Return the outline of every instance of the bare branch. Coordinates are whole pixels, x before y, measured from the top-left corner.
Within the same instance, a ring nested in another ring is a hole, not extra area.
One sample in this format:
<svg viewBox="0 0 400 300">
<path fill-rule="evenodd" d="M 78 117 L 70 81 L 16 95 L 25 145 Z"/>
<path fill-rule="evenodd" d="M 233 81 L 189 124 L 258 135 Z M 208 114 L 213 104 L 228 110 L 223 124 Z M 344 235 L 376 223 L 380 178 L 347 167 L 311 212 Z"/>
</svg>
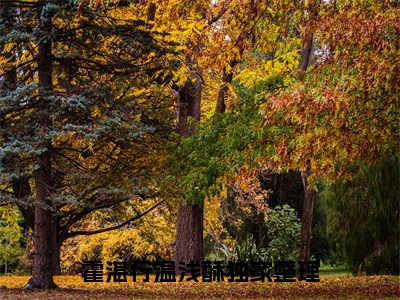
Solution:
<svg viewBox="0 0 400 300">
<path fill-rule="evenodd" d="M 164 202 L 164 200 L 162 200 L 145 211 L 139 214 L 138 214 L 131 218 L 117 225 L 93 231 L 76 231 L 70 232 L 66 234 L 66 238 L 68 238 L 80 235 L 92 235 L 101 233 L 121 228 L 122 227 L 142 217 L 152 211 Z"/>
</svg>

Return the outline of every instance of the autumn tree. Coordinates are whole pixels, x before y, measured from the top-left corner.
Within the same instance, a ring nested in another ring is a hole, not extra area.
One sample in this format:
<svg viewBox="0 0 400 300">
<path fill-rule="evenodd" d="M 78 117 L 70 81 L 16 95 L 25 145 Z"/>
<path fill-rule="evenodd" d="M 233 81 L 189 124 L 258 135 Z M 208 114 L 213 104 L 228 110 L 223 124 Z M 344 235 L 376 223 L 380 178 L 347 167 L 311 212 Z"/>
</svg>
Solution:
<svg viewBox="0 0 400 300">
<path fill-rule="evenodd" d="M 196 125 L 200 120 L 201 111 L 202 89 L 204 83 L 202 66 L 199 60 L 205 46 L 204 42 L 211 24 L 216 21 L 219 17 L 212 15 L 213 11 L 210 12 L 211 1 L 186 1 L 177 3 L 176 1 L 166 1 L 164 6 L 154 4 L 149 6 L 155 13 L 149 14 L 154 20 L 154 28 L 167 28 L 167 32 L 178 32 L 174 41 L 180 46 L 184 59 L 180 62 L 182 70 L 186 70 L 180 76 L 179 80 L 174 83 L 172 88 L 175 92 L 177 117 L 176 124 L 176 131 L 181 136 L 179 140 L 183 141 L 196 132 Z M 174 186 L 172 190 L 173 197 L 178 201 L 177 208 L 176 237 L 174 256 L 177 262 L 201 261 L 203 257 L 203 233 L 204 199 L 197 201 Z"/>
<path fill-rule="evenodd" d="M 269 39 L 264 35 L 259 35 L 265 43 L 254 49 L 265 55 L 246 56 L 244 67 L 238 72 L 237 79 L 247 85 L 262 86 L 257 97 L 259 106 L 253 110 L 253 123 L 246 118 L 242 107 L 236 114 L 220 117 L 221 123 L 215 126 L 206 123 L 196 136 L 185 141 L 178 150 L 177 159 L 185 162 L 188 168 L 180 168 L 186 175 L 180 179 L 179 184 L 188 196 L 198 199 L 223 191 L 229 179 L 240 167 L 257 163 L 265 169 L 278 172 L 293 170 L 303 171 L 305 197 L 301 254 L 302 259 L 308 259 L 311 233 L 312 207 L 317 180 L 345 175 L 352 163 L 360 159 L 372 163 L 387 152 L 396 152 L 396 123 L 395 112 L 397 87 L 396 74 L 397 62 L 393 55 L 397 51 L 397 45 L 393 36 L 397 34 L 397 24 L 393 17 L 398 12 L 395 4 L 373 2 L 360 5 L 360 1 L 350 2 L 337 1 L 333 3 L 301 2 L 299 6 L 284 5 L 268 6 L 266 16 L 258 27 L 273 31 Z M 274 79 L 280 83 L 271 89 L 268 84 L 262 89 L 263 81 Z M 313 45 L 316 50 L 316 64 L 309 70 Z M 222 56 L 228 52 L 215 52 L 213 57 Z M 256 122 L 261 113 L 265 121 Z M 222 130 L 229 121 L 232 127 Z M 224 105 L 217 105 L 219 111 L 223 111 Z M 385 77 L 375 72 L 382 69 Z M 249 125 L 250 131 L 245 131 L 244 124 Z M 369 32 L 367 28 L 380 28 Z M 289 18 L 281 17 L 284 11 Z M 370 15 L 377 15 L 374 22 Z M 354 22 L 354 29 L 349 26 Z M 388 124 L 383 131 L 383 124 Z M 377 95 L 385 96 L 384 100 Z M 362 81 L 362 86 L 356 86 Z"/>
<path fill-rule="evenodd" d="M 203 71 L 202 76 L 204 83 L 202 106 L 206 116 L 214 115 L 214 111 L 210 111 L 208 102 L 212 102 L 216 115 L 200 123 L 206 123 L 200 132 L 178 145 L 173 161 L 178 160 L 176 182 L 186 201 L 201 203 L 209 196 L 218 190 L 212 188 L 221 184 L 215 181 L 230 167 L 224 165 L 228 159 L 222 154 L 236 156 L 228 150 L 239 151 L 244 149 L 233 149 L 228 146 L 232 141 L 223 140 L 219 141 L 220 136 L 225 134 L 222 128 L 235 119 L 231 114 L 223 121 L 225 117 L 217 115 L 225 112 L 230 98 L 235 100 L 235 94 L 232 84 L 234 76 L 240 73 L 241 64 L 245 64 L 256 51 L 277 51 L 272 47 L 263 38 L 267 37 L 268 41 L 273 41 L 281 33 L 276 31 L 276 26 L 280 26 L 279 22 L 286 21 L 284 12 L 295 11 L 296 6 L 286 5 L 281 5 L 277 2 L 269 3 L 261 3 L 253 1 L 218 1 L 215 5 L 207 4 L 199 14 L 204 17 L 198 21 L 198 27 L 202 28 L 204 35 L 197 38 L 202 51 L 196 54 L 197 63 Z M 227 142 L 226 149 L 219 149 L 221 141 Z M 243 159 L 239 162 L 231 162 L 233 166 L 242 165 Z M 242 136 L 244 145 L 248 142 L 247 137 Z M 213 92 L 209 85 L 217 91 Z M 176 234 L 178 238 L 184 234 Z M 278 28 L 283 31 L 284 26 Z M 216 143 L 214 146 L 208 143 Z M 192 46 L 191 51 L 196 48 Z M 220 86 L 215 89 L 216 84 Z M 204 7 L 199 4 L 197 7 Z M 245 112 L 250 113 L 250 109 Z"/>
<path fill-rule="evenodd" d="M 288 90 L 268 99 L 264 108 L 268 107 L 265 124 L 274 126 L 282 142 L 277 148 L 278 158 L 289 166 L 302 166 L 304 170 L 308 160 L 311 168 L 311 179 L 315 185 L 316 178 L 323 177 L 333 180 L 338 176 L 351 179 L 351 163 L 362 161 L 372 164 L 380 159 L 383 155 L 396 153 L 398 145 L 397 116 L 397 96 L 399 87 L 397 77 L 398 60 L 396 54 L 398 50 L 398 43 L 395 37 L 398 32 L 398 22 L 394 16 L 399 12 L 395 4 L 373 2 L 369 5 L 361 6 L 356 3 L 346 3 L 336 2 L 335 10 L 330 6 L 324 8 L 315 22 L 314 36 L 323 50 L 318 61 L 306 75 L 304 84 L 294 86 Z"/>
<path fill-rule="evenodd" d="M 310 252 L 311 234 L 314 204 L 316 197 L 316 190 L 311 187 L 309 182 L 310 172 L 310 163 L 307 159 L 305 169 L 301 170 L 301 175 L 304 191 L 304 199 L 302 207 L 302 217 L 301 238 L 299 256 L 300 261 L 308 261 L 310 257 Z M 300 59 L 298 68 L 299 70 L 299 76 L 300 80 L 303 80 L 306 71 L 311 62 L 313 47 L 313 36 L 312 27 L 317 15 L 320 1 L 311 1 L 305 3 L 304 13 L 305 15 L 302 26 L 302 48 L 300 54 Z"/>
<path fill-rule="evenodd" d="M 309 255 L 312 213 L 316 184 L 327 178 L 332 183 L 339 177 L 345 180 L 351 179 L 354 165 L 361 163 L 373 165 L 388 155 L 398 153 L 398 136 L 396 110 L 398 103 L 398 56 L 399 46 L 395 37 L 399 31 L 399 22 L 394 16 L 399 13 L 397 4 L 386 2 L 337 1 L 320 6 L 318 16 L 314 8 L 308 13 L 309 19 L 304 28 L 303 39 L 303 49 L 299 66 L 302 82 L 294 85 L 287 91 L 269 98 L 266 103 L 265 126 L 276 127 L 280 141 L 276 148 L 277 152 L 276 165 L 303 170 L 302 176 L 305 184 L 305 210 L 303 215 L 302 240 L 300 259 L 307 259 Z M 318 43 L 316 64 L 307 72 L 312 44 Z"/>
<path fill-rule="evenodd" d="M 214 107 L 217 114 L 225 111 L 229 96 L 232 96 L 232 80 L 239 67 L 254 50 L 256 44 L 263 48 L 266 43 L 257 42 L 258 38 L 266 36 L 270 33 L 265 32 L 265 28 L 271 29 L 284 15 L 280 10 L 293 10 L 292 5 L 280 6 L 278 2 L 272 4 L 260 3 L 253 1 L 219 1 L 215 2 L 205 1 L 195 1 L 190 4 L 178 4 L 173 1 L 167 1 L 168 5 L 158 8 L 155 20 L 156 27 L 167 28 L 171 31 L 178 30 L 184 38 L 181 42 L 185 59 L 183 63 L 189 72 L 183 77 L 188 79 L 176 86 L 178 119 L 177 124 L 177 129 L 183 137 L 177 145 L 179 151 L 174 151 L 171 160 L 179 166 L 173 171 L 176 181 L 171 185 L 175 191 L 174 195 L 182 204 L 178 204 L 178 212 L 176 254 L 176 261 L 202 260 L 202 229 L 203 209 L 197 209 L 198 205 L 202 206 L 208 194 L 207 189 L 214 184 L 218 174 L 222 174 L 226 168 L 221 165 L 218 171 L 212 166 L 214 162 L 207 163 L 202 157 L 195 154 L 197 150 L 191 142 L 202 134 L 195 133 L 200 113 L 200 97 L 202 97 L 201 111 L 210 116 L 209 103 Z M 213 174 L 201 174 L 197 177 L 192 174 L 198 174 L 197 166 L 205 164 L 212 169 Z M 183 212 L 184 207 L 189 209 L 191 205 L 196 212 Z M 208 87 L 218 85 L 216 94 Z M 179 23 L 171 23 L 171 15 L 174 20 L 179 20 Z M 187 153 L 188 157 L 182 156 L 182 150 Z M 221 132 L 214 129 L 217 136 Z M 275 38 L 275 32 L 271 40 Z M 182 99 L 189 103 L 183 103 Z"/>
<path fill-rule="evenodd" d="M 177 130 L 184 139 L 194 135 L 196 127 L 194 123 L 200 122 L 200 102 L 203 94 L 202 89 L 205 82 L 204 76 L 208 76 L 203 70 L 209 71 L 216 66 L 222 71 L 223 81 L 218 93 L 216 112 L 223 112 L 225 108 L 225 100 L 227 96 L 228 89 L 233 77 L 233 68 L 237 65 L 246 46 L 248 30 L 246 28 L 252 17 L 246 16 L 246 21 L 230 27 L 229 18 L 234 17 L 237 21 L 251 10 L 253 16 L 260 17 L 256 14 L 261 14 L 261 9 L 250 0 L 243 8 L 239 2 L 231 1 L 222 1 L 214 3 L 210 1 L 196 1 L 191 6 L 187 5 L 179 9 L 175 9 L 173 14 L 183 21 L 180 29 L 198 27 L 203 31 L 195 31 L 184 41 L 185 65 L 190 71 L 185 82 L 177 88 Z M 185 189 L 178 191 L 183 196 L 178 205 L 175 253 L 175 260 L 187 262 L 191 260 L 201 261 L 203 257 L 203 223 L 205 194 L 198 189 L 199 183 L 195 183 L 188 189 L 192 189 L 188 194 Z M 223 36 L 228 36 L 231 41 L 225 44 Z M 190 176 L 186 173 L 181 175 L 178 171 L 175 177 Z M 192 17 L 191 23 L 185 23 L 187 17 Z M 237 31 L 241 33 L 237 37 Z M 223 51 L 230 48 L 228 52 Z"/>
</svg>

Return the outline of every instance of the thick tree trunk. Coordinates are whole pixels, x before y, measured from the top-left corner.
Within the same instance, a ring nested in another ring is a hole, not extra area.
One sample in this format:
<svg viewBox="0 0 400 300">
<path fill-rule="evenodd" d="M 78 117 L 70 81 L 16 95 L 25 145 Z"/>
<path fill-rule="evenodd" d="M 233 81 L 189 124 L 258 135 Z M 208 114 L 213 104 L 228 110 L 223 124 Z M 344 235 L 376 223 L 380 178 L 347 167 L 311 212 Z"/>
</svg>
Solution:
<svg viewBox="0 0 400 300">
<path fill-rule="evenodd" d="M 178 267 L 178 262 L 183 262 L 187 263 L 193 261 L 201 262 L 203 259 L 203 204 L 179 204 L 178 209 L 178 215 L 176 233 L 176 238 L 175 261 Z"/>
<path fill-rule="evenodd" d="M 48 289 L 56 287 L 53 281 L 53 250 L 50 246 L 53 242 L 55 231 L 54 229 L 55 225 L 52 221 L 53 220 L 51 212 L 49 209 L 45 209 L 38 206 L 35 210 L 35 222 L 34 245 L 35 249 L 33 273 L 32 278 L 32 287 L 35 288 Z"/>
<path fill-rule="evenodd" d="M 34 288 L 48 289 L 56 287 L 55 283 L 53 281 L 53 265 L 54 245 L 56 242 L 56 226 L 50 206 L 48 185 L 51 181 L 49 177 L 50 161 L 50 154 L 47 152 L 40 157 L 39 162 L 40 169 L 35 173 L 36 193 L 35 219 L 34 232 L 34 247 L 35 251 L 34 256 L 34 262 L 31 287 Z"/>
<path fill-rule="evenodd" d="M 37 161 L 39 169 L 34 173 L 36 190 L 35 216 L 34 231 L 34 246 L 35 250 L 34 257 L 34 262 L 32 278 L 30 287 L 34 288 L 49 289 L 57 287 L 53 280 L 53 263 L 54 247 L 57 235 L 55 219 L 51 207 L 51 189 L 54 188 L 53 179 L 51 173 L 51 142 L 49 139 L 44 146 L 48 149 L 39 156 Z M 41 100 L 41 110 L 47 111 L 48 98 L 47 100 L 48 93 L 52 91 L 52 43 L 49 37 L 51 33 L 51 18 L 49 15 L 44 21 L 39 10 L 38 20 L 39 18 L 41 32 L 46 35 L 46 38 L 41 38 L 39 45 L 38 67 L 39 89 Z M 44 113 L 41 121 L 41 125 L 46 128 L 51 124 L 47 113 Z"/>
<path fill-rule="evenodd" d="M 175 252 L 175 261 L 177 264 L 177 273 L 178 271 L 179 262 L 183 262 L 187 263 L 193 261 L 201 262 L 204 256 L 203 251 L 203 225 L 204 203 L 198 204 L 189 204 L 179 204 L 178 209 Z M 178 101 L 178 132 L 183 136 L 189 136 L 194 134 L 194 128 L 190 127 L 187 121 L 189 116 L 198 122 L 200 118 L 201 86 L 201 77 L 198 69 L 196 69 L 191 79 L 186 82 L 179 92 Z M 228 90 L 228 84 L 232 83 L 233 73 L 224 71 L 223 78 L 223 83 L 220 88 L 218 95 L 216 106 L 216 113 L 221 113 L 225 112 L 226 106 L 225 101 Z M 232 66 L 236 63 L 233 61 Z"/>
<path fill-rule="evenodd" d="M 179 262 L 187 263 L 191 261 L 201 262 L 203 258 L 203 210 L 204 204 L 180 203 L 178 207 L 176 230 L 176 239 L 174 257 L 176 264 L 176 270 L 179 274 Z M 178 132 L 184 137 L 192 135 L 195 131 L 195 127 L 191 126 L 188 121 L 189 117 L 198 123 L 200 119 L 201 86 L 202 84 L 199 69 L 195 68 L 192 77 L 188 79 L 184 85 L 180 88 L 177 101 L 177 112 L 178 116 L 177 127 Z"/>
</svg>

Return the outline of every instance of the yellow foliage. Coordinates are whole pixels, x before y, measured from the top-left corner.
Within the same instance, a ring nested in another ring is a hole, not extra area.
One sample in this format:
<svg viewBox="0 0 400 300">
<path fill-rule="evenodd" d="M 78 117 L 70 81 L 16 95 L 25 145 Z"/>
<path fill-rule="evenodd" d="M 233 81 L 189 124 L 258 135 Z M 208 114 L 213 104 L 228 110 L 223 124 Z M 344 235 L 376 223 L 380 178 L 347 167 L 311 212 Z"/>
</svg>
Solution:
<svg viewBox="0 0 400 300">
<path fill-rule="evenodd" d="M 105 261 L 125 260 L 134 259 L 145 259 L 153 261 L 158 257 L 165 259 L 172 259 L 172 247 L 175 236 L 175 230 L 168 218 L 168 211 L 154 211 L 140 219 L 139 223 L 134 223 L 127 228 L 106 232 L 100 234 L 89 236 L 82 236 L 69 240 L 63 245 L 62 252 L 62 266 L 67 270 L 75 264 L 87 259 L 99 259 Z"/>
</svg>

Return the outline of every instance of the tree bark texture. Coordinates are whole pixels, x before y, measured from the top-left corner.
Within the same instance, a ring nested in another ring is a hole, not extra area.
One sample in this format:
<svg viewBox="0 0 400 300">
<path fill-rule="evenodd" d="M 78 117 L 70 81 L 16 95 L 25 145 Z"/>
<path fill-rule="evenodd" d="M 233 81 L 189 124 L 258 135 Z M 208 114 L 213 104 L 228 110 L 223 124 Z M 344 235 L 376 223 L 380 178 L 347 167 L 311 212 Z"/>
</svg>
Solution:
<svg viewBox="0 0 400 300">
<path fill-rule="evenodd" d="M 34 174 L 35 179 L 36 193 L 34 233 L 34 263 L 31 284 L 31 288 L 49 289 L 57 287 L 53 280 L 53 261 L 54 251 L 57 240 L 56 223 L 51 207 L 51 192 L 54 187 L 51 169 L 51 140 L 47 140 L 45 145 L 46 149 L 38 158 L 37 163 L 39 167 Z M 41 10 L 39 10 L 38 18 L 40 25 L 41 33 L 46 36 L 39 38 L 38 72 L 39 82 L 39 90 L 41 101 L 41 105 L 40 109 L 43 115 L 39 121 L 44 128 L 50 126 L 50 120 L 47 112 L 48 100 L 47 96 L 52 90 L 52 43 L 50 37 L 52 26 L 51 15 L 44 19 L 41 15 Z M 43 3 L 43 7 L 47 3 Z"/>
<path fill-rule="evenodd" d="M 301 223 L 302 221 L 301 232 L 300 259 L 304 261 L 309 260 L 310 254 L 310 250 L 312 227 L 313 212 L 314 204 L 316 196 L 316 192 L 314 190 L 310 189 L 307 181 L 308 179 L 308 172 L 302 172 L 301 176 L 302 178 L 304 189 L 304 199 L 302 212 L 302 216 Z"/>
<path fill-rule="evenodd" d="M 178 266 L 180 261 L 187 263 L 191 261 L 201 262 L 203 258 L 203 210 L 204 204 L 180 203 L 178 207 L 176 230 L 176 240 L 174 257 L 176 264 L 176 270 L 179 274 Z M 187 137 L 195 133 L 195 124 L 199 122 L 200 118 L 200 109 L 202 81 L 199 69 L 195 68 L 192 75 L 178 91 L 177 108 L 177 130 L 183 137 Z M 188 122 L 190 117 L 193 122 Z"/>
</svg>

